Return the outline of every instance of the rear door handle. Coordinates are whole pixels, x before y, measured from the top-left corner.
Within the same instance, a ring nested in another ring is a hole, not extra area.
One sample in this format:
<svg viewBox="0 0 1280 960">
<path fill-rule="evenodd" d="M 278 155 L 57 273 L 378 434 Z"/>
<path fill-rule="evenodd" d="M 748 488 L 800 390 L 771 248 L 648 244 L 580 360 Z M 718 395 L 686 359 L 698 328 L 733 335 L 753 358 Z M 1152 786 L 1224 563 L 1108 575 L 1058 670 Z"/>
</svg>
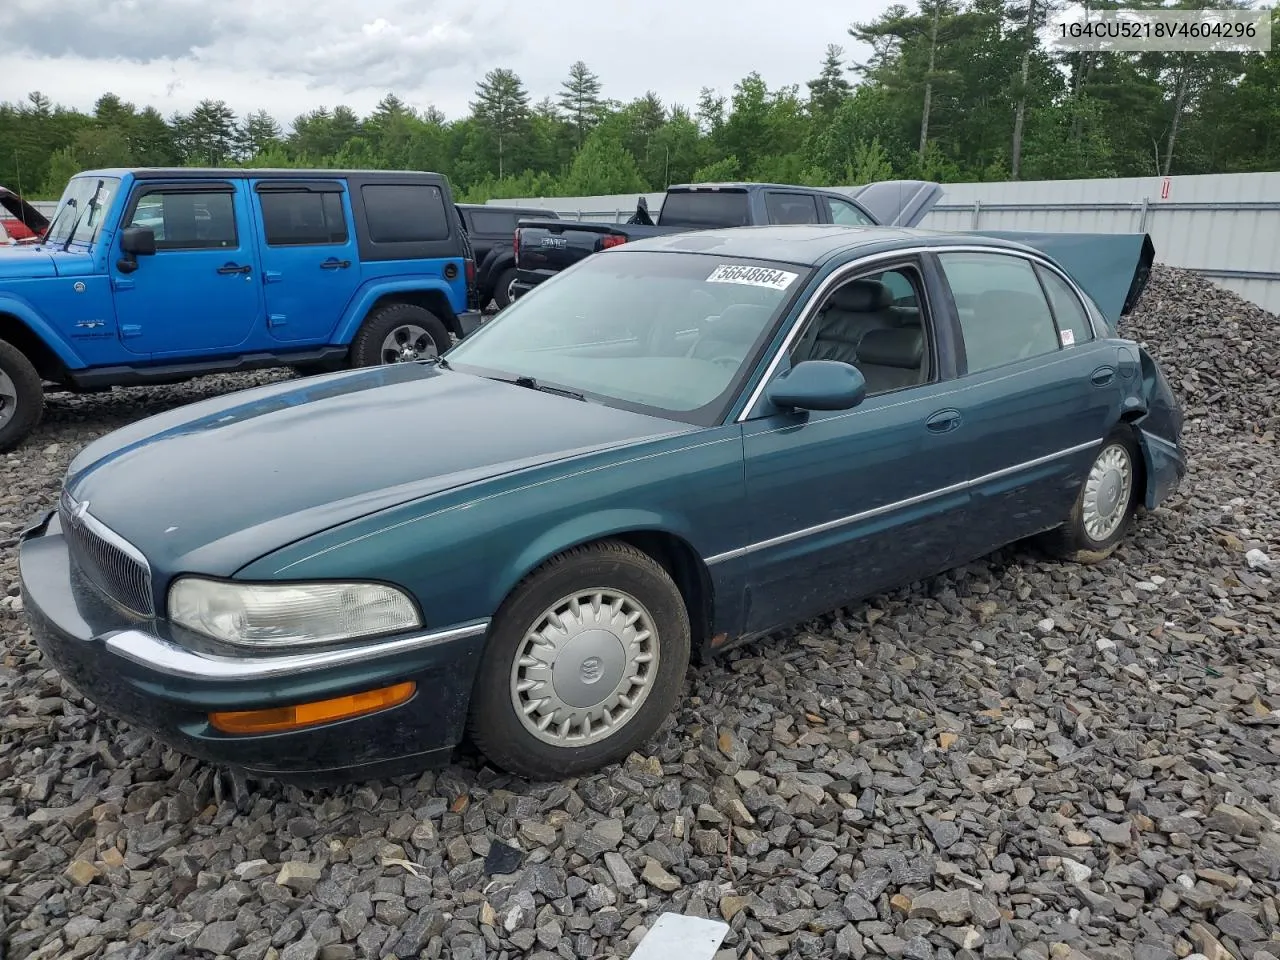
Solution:
<svg viewBox="0 0 1280 960">
<path fill-rule="evenodd" d="M 1116 372 L 1114 368 L 1110 366 L 1103 366 L 1094 370 L 1090 378 L 1091 382 L 1097 386 L 1104 386 L 1112 382 Z"/>
<path fill-rule="evenodd" d="M 336 258 L 330 258 L 320 264 L 321 269 L 333 270 L 340 269 L 348 269 L 351 265 L 350 260 L 339 260 Z"/>
<path fill-rule="evenodd" d="M 248 265 L 239 265 L 229 261 L 228 263 L 217 269 L 217 273 L 223 275 L 246 274 L 250 273 L 252 268 Z"/>
<path fill-rule="evenodd" d="M 943 434 L 957 429 L 961 423 L 961 416 L 958 410 L 950 409 L 944 409 L 933 414 L 926 419 L 925 424 L 927 429 L 932 433 Z"/>
</svg>

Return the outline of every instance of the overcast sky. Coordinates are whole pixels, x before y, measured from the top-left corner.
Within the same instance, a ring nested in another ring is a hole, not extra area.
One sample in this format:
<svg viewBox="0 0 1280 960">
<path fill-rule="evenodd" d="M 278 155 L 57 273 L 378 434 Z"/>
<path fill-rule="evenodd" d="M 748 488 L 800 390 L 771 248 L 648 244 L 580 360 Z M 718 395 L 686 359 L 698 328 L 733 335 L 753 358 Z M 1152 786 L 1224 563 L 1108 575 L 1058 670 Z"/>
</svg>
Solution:
<svg viewBox="0 0 1280 960">
<path fill-rule="evenodd" d="M 653 88 L 666 103 L 694 104 L 704 84 L 729 94 L 735 81 L 757 68 L 771 88 L 815 77 L 828 42 L 841 43 L 851 55 L 867 53 L 846 34 L 850 22 L 873 19 L 888 0 L 799 0 L 788 5 L 772 0 L 554 0 L 305 0 L 40 0 L 0 0 L 0 101 L 19 101 L 36 88 L 57 102 L 87 110 L 100 93 L 109 90 L 139 105 L 155 105 L 164 115 L 188 110 L 202 98 L 223 99 L 240 114 L 263 107 L 284 123 L 310 108 L 346 103 L 364 115 L 389 89 L 419 108 L 433 103 L 452 119 L 466 113 L 478 78 L 494 66 L 514 69 L 526 83 L 534 101 L 556 94 L 571 62 L 581 58 L 602 77 L 605 96 L 627 101 Z"/>
</svg>

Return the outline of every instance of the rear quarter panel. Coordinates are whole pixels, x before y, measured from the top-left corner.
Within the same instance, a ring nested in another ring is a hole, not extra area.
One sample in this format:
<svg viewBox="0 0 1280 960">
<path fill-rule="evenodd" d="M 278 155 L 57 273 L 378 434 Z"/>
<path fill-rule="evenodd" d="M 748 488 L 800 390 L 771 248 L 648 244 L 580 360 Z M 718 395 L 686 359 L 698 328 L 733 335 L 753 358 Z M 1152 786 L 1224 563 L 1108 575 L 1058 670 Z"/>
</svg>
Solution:
<svg viewBox="0 0 1280 960">
<path fill-rule="evenodd" d="M 271 553 L 238 571 L 237 578 L 277 580 L 371 577 L 402 585 L 416 595 L 431 628 L 493 616 L 506 595 L 545 560 L 575 545 L 625 532 L 660 531 L 682 538 L 701 558 L 739 546 L 745 534 L 741 507 L 744 497 L 741 430 L 736 426 L 724 426 L 643 442 L 514 473 L 378 513 L 303 540 Z M 729 583 L 716 584 L 717 620 L 734 620 L 736 593 Z"/>
</svg>

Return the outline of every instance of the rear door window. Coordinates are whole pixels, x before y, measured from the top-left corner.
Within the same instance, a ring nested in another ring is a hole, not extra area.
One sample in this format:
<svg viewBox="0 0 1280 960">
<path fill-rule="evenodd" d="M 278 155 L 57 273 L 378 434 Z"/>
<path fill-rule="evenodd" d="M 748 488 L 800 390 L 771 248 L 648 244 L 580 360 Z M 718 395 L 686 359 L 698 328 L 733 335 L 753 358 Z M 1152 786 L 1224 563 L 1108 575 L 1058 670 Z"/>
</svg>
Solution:
<svg viewBox="0 0 1280 960">
<path fill-rule="evenodd" d="M 766 194 L 766 210 L 770 224 L 805 224 L 821 222 L 816 199 L 813 195 L 771 191 Z"/>
<path fill-rule="evenodd" d="M 958 310 L 967 358 L 968 372 L 974 373 L 1024 359 L 1052 353 L 1059 349 L 1059 340 L 1052 312 L 1031 263 L 1022 257 L 999 253 L 943 253 L 938 257 Z"/>
<path fill-rule="evenodd" d="M 300 191 L 280 192 L 271 191 L 259 194 L 267 245 L 274 246 L 328 245 L 347 243 L 349 234 L 341 193 Z"/>
</svg>

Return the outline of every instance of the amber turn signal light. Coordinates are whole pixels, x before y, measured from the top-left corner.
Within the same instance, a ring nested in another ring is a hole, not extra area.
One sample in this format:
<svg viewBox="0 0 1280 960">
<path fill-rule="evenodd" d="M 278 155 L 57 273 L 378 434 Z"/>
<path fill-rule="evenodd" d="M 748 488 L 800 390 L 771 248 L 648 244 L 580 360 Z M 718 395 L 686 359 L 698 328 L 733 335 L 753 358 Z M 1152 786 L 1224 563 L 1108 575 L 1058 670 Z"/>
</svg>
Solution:
<svg viewBox="0 0 1280 960">
<path fill-rule="evenodd" d="M 217 712 L 209 714 L 209 721 L 214 728 L 228 734 L 252 734 L 288 731 L 339 720 L 350 719 L 402 704 L 412 698 L 417 685 L 410 681 L 356 694 L 291 706 L 258 710 Z"/>
</svg>

